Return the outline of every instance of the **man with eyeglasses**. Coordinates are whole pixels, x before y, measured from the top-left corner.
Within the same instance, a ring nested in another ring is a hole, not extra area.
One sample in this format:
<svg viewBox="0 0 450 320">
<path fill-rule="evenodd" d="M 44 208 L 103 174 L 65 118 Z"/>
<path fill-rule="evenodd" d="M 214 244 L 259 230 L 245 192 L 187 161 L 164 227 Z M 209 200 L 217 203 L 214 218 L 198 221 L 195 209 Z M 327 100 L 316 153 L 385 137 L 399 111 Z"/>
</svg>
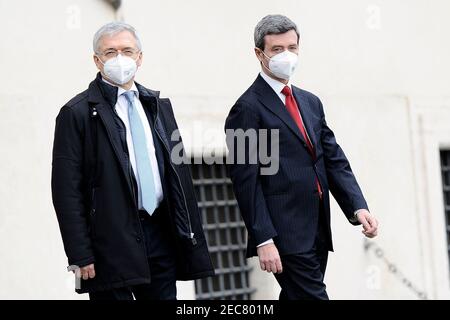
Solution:
<svg viewBox="0 0 450 320">
<path fill-rule="evenodd" d="M 134 27 L 124 23 L 114 22 L 101 27 L 94 36 L 94 61 L 100 72 L 87 90 L 79 94 L 63 106 L 56 120 L 53 154 L 52 179 L 52 196 L 69 265 L 69 270 L 75 271 L 80 279 L 76 290 L 79 294 L 88 292 L 91 300 L 176 299 L 176 280 L 191 280 L 214 275 L 213 268 L 204 236 L 189 168 L 185 165 L 176 165 L 171 156 L 172 149 L 181 142 L 171 140 L 173 132 L 178 129 L 169 99 L 159 98 L 159 92 L 148 89 L 134 81 L 137 69 L 141 66 L 143 57 L 141 43 Z"/>
</svg>

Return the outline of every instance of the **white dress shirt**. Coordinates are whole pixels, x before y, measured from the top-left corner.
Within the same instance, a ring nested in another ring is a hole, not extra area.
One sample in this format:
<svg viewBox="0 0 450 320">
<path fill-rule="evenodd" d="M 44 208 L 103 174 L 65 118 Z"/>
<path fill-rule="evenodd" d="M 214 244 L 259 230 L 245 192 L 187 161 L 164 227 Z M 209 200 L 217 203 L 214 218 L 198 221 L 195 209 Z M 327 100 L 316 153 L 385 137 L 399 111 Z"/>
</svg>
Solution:
<svg viewBox="0 0 450 320">
<path fill-rule="evenodd" d="M 285 106 L 286 102 L 286 97 L 282 92 L 285 86 L 287 86 L 291 89 L 291 93 L 292 91 L 292 86 L 289 80 L 286 85 L 285 84 L 279 81 L 272 78 L 262 71 L 260 73 L 262 78 L 264 79 L 275 92 L 281 100 Z M 305 131 L 308 139 L 312 146 L 312 143 L 303 121 L 302 115 L 301 114 L 299 109 L 298 111 L 298 115 L 299 113 L 300 120 L 305 128 Z"/>
<path fill-rule="evenodd" d="M 283 87 L 287 86 L 292 90 L 292 86 L 289 80 L 288 83 L 289 84 L 285 84 L 268 76 L 264 71 L 260 72 L 261 77 L 265 80 L 274 91 L 284 104 L 285 104 L 286 100 L 286 96 L 282 93 Z M 355 211 L 354 216 L 350 219 L 352 223 L 353 222 L 357 222 L 357 213 L 364 209 L 359 209 Z M 273 243 L 273 239 L 270 239 L 256 246 L 258 247 L 258 248 L 265 245 L 272 243 Z M 300 119 L 303 124 L 303 120 L 300 111 L 299 110 Z M 308 133 L 306 132 L 307 135 L 309 140 L 310 140 Z"/>
<path fill-rule="evenodd" d="M 292 92 L 292 86 L 289 80 L 287 85 L 283 83 L 270 77 L 263 71 L 260 72 L 261 77 L 265 80 L 274 91 L 284 104 L 285 104 L 286 98 L 282 91 L 283 90 L 285 86 L 288 86 L 291 90 Z"/>
<path fill-rule="evenodd" d="M 147 150 L 152 170 L 154 180 L 157 208 L 163 198 L 163 193 L 161 180 L 155 149 L 152 132 L 144 109 L 139 99 L 139 93 L 134 82 L 129 91 L 133 91 L 135 93 L 134 98 L 134 103 L 140 117 L 145 133 L 147 145 Z M 118 115 L 123 122 L 126 128 L 126 141 L 131 165 L 137 181 L 139 180 L 133 142 L 129 123 L 128 112 L 129 105 L 127 100 L 123 94 L 126 90 L 111 83 L 104 79 L 103 81 L 118 88 L 118 96 L 115 108 Z M 139 209 L 143 209 L 142 204 L 140 185 L 137 182 L 138 188 L 138 199 Z"/>
</svg>

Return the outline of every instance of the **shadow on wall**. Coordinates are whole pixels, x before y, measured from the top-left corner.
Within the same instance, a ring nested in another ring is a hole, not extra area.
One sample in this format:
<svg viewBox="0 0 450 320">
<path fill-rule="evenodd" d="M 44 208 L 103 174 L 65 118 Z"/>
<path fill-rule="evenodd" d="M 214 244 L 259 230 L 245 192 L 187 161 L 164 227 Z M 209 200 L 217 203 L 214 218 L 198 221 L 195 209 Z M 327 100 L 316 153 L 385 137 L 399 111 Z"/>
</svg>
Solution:
<svg viewBox="0 0 450 320">
<path fill-rule="evenodd" d="M 111 5 L 115 10 L 118 10 L 122 3 L 122 1 L 120 0 L 103 0 L 105 1 Z"/>
</svg>

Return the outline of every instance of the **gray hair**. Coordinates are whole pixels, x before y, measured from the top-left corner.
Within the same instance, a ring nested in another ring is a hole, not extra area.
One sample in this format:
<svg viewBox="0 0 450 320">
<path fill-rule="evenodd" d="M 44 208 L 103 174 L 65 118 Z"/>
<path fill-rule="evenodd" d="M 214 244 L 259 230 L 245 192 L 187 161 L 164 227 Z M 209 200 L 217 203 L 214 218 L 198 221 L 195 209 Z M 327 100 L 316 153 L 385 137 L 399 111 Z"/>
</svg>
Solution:
<svg viewBox="0 0 450 320">
<path fill-rule="evenodd" d="M 266 35 L 276 34 L 280 34 L 285 33 L 291 30 L 295 30 L 298 37 L 298 43 L 300 36 L 298 29 L 295 23 L 291 21 L 288 17 L 281 15 L 267 15 L 257 24 L 255 28 L 254 35 L 255 47 L 264 50 L 265 43 L 264 39 Z"/>
<path fill-rule="evenodd" d="M 98 54 L 101 39 L 105 36 L 111 36 L 115 35 L 124 31 L 128 31 L 133 35 L 136 40 L 137 46 L 140 51 L 142 50 L 142 47 L 140 39 L 135 28 L 128 24 L 121 22 L 112 22 L 103 26 L 95 33 L 93 41 L 93 48 L 94 52 Z"/>
</svg>

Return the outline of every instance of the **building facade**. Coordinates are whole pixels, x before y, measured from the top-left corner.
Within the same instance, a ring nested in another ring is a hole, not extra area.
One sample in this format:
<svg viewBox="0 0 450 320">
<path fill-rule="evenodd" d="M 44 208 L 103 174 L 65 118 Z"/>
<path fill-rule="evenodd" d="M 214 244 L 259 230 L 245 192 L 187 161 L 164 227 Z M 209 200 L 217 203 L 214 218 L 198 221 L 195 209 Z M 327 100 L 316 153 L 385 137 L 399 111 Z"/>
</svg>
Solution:
<svg viewBox="0 0 450 320">
<path fill-rule="evenodd" d="M 450 45 L 450 21 L 447 17 L 450 7 L 449 1 L 402 0 L 290 1 L 238 1 L 214 2 L 203 0 L 182 1 L 168 0 L 137 1 L 70 0 L 50 1 L 0 0 L 0 24 L 2 31 L 0 69 L 0 139 L 4 152 L 0 162 L 0 197 L 2 204 L 0 211 L 0 299 L 86 299 L 73 293 L 74 279 L 65 269 L 67 263 L 51 201 L 50 186 L 51 156 L 55 117 L 63 104 L 85 89 L 96 73 L 92 57 L 92 36 L 99 27 L 112 20 L 123 20 L 135 26 L 141 35 L 144 48 L 144 63 L 137 76 L 137 81 L 171 99 L 189 157 L 193 160 L 193 176 L 208 239 L 217 273 L 217 277 L 195 282 L 179 283 L 179 299 L 277 299 L 279 288 L 273 276 L 260 270 L 256 259 L 245 260 L 245 229 L 222 161 L 226 155 L 224 121 L 231 106 L 257 76 L 259 65 L 253 53 L 253 28 L 262 17 L 270 13 L 285 14 L 298 24 L 300 31 L 300 65 L 292 83 L 314 93 L 322 99 L 328 123 L 347 155 L 372 211 L 380 220 L 380 232 L 376 239 L 365 242 L 361 231 L 348 223 L 334 201 L 332 207 L 335 253 L 330 254 L 326 281 L 331 299 L 450 299 L 449 247 L 450 225 Z"/>
</svg>

